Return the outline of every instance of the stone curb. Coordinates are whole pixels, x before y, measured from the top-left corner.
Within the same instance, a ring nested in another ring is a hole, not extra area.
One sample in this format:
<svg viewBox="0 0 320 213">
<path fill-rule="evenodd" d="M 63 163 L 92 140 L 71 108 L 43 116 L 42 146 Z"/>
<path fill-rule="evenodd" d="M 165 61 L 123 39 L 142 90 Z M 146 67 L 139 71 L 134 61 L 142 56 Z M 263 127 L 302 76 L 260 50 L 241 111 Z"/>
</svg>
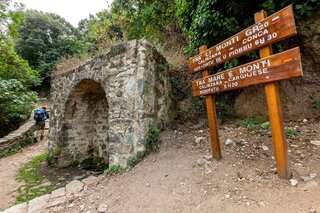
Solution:
<svg viewBox="0 0 320 213">
<path fill-rule="evenodd" d="M 60 205 L 66 203 L 67 199 L 73 197 L 81 196 L 82 193 L 85 189 L 97 186 L 100 182 L 100 178 L 93 176 L 89 176 L 81 181 L 77 180 L 72 181 L 64 187 L 54 190 L 51 194 L 47 194 L 40 197 L 34 198 L 34 199 L 11 207 L 3 211 L 0 211 L 0 213 L 33 213 L 48 212 L 51 207 L 55 207 Z"/>
</svg>

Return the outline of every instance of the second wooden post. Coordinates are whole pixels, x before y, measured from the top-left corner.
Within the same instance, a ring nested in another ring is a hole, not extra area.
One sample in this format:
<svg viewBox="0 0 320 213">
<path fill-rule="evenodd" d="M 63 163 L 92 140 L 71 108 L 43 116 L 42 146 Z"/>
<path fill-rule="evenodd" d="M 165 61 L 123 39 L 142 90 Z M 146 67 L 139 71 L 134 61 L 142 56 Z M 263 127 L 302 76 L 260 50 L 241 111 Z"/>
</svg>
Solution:
<svg viewBox="0 0 320 213">
<path fill-rule="evenodd" d="M 291 178 L 291 172 L 289 169 L 288 160 L 287 147 L 284 129 L 281 106 L 280 98 L 279 93 L 277 82 L 274 82 L 265 84 L 266 97 L 267 101 L 268 108 L 272 132 L 272 136 L 276 162 L 278 175 L 280 178 L 287 179 Z M 262 58 L 272 55 L 272 45 L 267 46 L 260 49 L 260 57 Z M 263 21 L 262 20 L 267 17 L 266 12 L 263 10 L 254 14 L 255 22 Z"/>
</svg>

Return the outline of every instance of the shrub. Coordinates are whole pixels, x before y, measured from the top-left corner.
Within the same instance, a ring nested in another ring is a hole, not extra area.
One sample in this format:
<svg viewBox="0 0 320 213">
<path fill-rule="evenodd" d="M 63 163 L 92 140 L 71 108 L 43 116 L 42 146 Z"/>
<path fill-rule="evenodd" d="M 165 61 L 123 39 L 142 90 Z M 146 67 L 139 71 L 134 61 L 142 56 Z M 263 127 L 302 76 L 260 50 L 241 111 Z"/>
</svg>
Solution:
<svg viewBox="0 0 320 213">
<path fill-rule="evenodd" d="M 159 148 L 160 140 L 160 132 L 158 128 L 157 128 L 155 124 L 149 124 L 148 133 L 146 140 L 146 154 L 147 154 L 158 149 Z"/>
<path fill-rule="evenodd" d="M 129 157 L 127 160 L 127 164 L 129 168 L 132 168 L 140 162 L 143 158 L 143 154 L 140 152 L 138 152 L 135 156 Z"/>
</svg>

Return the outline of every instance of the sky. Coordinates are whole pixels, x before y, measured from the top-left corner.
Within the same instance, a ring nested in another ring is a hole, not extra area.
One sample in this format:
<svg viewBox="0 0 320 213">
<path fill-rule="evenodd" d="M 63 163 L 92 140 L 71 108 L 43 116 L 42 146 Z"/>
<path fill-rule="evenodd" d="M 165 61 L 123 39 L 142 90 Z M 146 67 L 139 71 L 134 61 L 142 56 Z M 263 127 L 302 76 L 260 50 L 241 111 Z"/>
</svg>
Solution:
<svg viewBox="0 0 320 213">
<path fill-rule="evenodd" d="M 89 14 L 94 14 L 98 12 L 108 8 L 113 0 L 13 0 L 13 2 L 23 3 L 26 7 L 26 9 L 34 9 L 39 10 L 45 12 L 55 13 L 59 15 L 64 18 L 74 26 L 76 27 L 79 21 L 89 17 Z"/>
</svg>

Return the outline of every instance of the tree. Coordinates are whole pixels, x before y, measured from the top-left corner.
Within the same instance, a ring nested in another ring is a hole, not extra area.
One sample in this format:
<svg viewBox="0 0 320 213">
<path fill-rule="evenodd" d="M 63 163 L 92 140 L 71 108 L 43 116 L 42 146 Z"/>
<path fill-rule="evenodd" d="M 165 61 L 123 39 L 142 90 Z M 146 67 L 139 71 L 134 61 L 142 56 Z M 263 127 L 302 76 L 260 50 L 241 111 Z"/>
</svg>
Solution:
<svg viewBox="0 0 320 213">
<path fill-rule="evenodd" d="M 181 31 L 175 11 L 178 9 L 175 1 L 169 0 L 160 0 L 162 1 L 152 0 L 149 1 L 145 0 L 115 0 L 112 4 L 112 8 L 111 10 L 113 18 L 123 30 L 127 40 L 145 38 L 152 42 L 157 43 L 161 43 L 163 44 L 172 38 L 177 39 L 181 39 Z"/>
<path fill-rule="evenodd" d="M 25 21 L 19 28 L 19 33 L 20 35 L 15 46 L 17 53 L 27 60 L 32 68 L 38 70 L 43 78 L 49 79 L 52 71 L 56 66 L 58 60 L 63 57 L 68 57 L 81 52 L 83 50 L 83 46 L 79 38 L 79 33 L 76 28 L 75 28 L 63 18 L 55 14 L 41 12 L 33 10 L 27 10 L 25 13 Z"/>
<path fill-rule="evenodd" d="M 28 90 L 29 87 L 40 84 L 40 79 L 37 72 L 29 67 L 28 62 L 20 57 L 14 50 L 14 39 L 17 35 L 17 27 L 23 20 L 23 14 L 19 5 L 17 5 L 16 10 L 10 10 L 10 1 L 4 0 L 0 0 L 0 24 L 1 28 L 0 33 L 0 110 L 0 137 L 17 128 L 19 124 L 29 117 L 30 112 L 34 106 L 34 105 L 37 100 L 35 93 Z"/>
<path fill-rule="evenodd" d="M 97 50 L 102 49 L 120 41 L 123 39 L 123 32 L 119 25 L 115 22 L 110 12 L 106 10 L 102 10 L 104 11 L 99 12 L 94 15 L 90 15 L 88 19 L 81 20 L 78 27 L 81 35 L 82 41 L 87 44 L 88 50 L 93 53 Z"/>
</svg>

